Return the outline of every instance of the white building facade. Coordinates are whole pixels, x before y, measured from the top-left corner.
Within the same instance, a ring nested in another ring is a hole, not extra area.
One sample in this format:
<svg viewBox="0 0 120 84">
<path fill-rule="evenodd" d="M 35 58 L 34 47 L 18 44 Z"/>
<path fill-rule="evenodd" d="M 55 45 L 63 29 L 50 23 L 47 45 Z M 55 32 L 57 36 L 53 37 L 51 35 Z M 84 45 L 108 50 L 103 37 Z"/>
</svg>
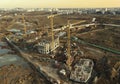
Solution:
<svg viewBox="0 0 120 84">
<path fill-rule="evenodd" d="M 58 47 L 59 47 L 60 43 L 59 45 L 59 38 L 58 36 L 55 40 L 54 38 L 54 41 L 52 45 L 52 41 L 51 40 L 49 41 L 45 39 L 44 39 L 37 44 L 37 48 L 39 53 L 44 54 L 48 54 L 54 50 Z M 53 48 L 52 46 L 54 44 Z"/>
</svg>

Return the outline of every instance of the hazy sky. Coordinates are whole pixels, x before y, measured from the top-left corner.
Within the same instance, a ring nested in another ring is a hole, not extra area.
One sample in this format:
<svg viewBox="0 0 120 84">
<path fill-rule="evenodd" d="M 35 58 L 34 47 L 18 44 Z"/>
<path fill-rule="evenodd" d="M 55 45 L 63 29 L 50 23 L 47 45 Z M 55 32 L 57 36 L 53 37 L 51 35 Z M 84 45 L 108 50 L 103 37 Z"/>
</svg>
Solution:
<svg viewBox="0 0 120 84">
<path fill-rule="evenodd" d="M 30 8 L 35 7 L 33 8 L 38 7 L 43 7 L 41 8 L 46 7 L 57 7 L 55 8 L 63 7 L 61 8 L 67 7 L 71 8 L 73 7 L 77 7 L 81 8 L 86 7 L 120 7 L 120 0 L 0 0 L 0 8 L 8 8 L 21 7 Z"/>
</svg>

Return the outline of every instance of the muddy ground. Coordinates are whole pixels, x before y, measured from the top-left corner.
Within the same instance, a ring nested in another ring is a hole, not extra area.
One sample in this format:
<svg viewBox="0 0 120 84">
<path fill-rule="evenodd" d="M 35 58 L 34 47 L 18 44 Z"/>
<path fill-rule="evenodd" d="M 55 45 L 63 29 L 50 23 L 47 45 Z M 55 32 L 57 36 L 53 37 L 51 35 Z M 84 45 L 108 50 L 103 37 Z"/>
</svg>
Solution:
<svg viewBox="0 0 120 84">
<path fill-rule="evenodd" d="M 22 66 L 22 65 L 11 64 L 9 65 L 5 65 L 0 67 L 0 84 L 50 84 L 41 76 L 39 76 L 39 75 L 31 66 L 27 67 Z M 115 27 L 111 27 L 103 26 L 105 27 L 100 27 L 99 30 L 95 31 L 91 31 L 91 30 L 82 34 L 81 32 L 77 31 L 78 37 L 88 42 L 104 46 L 105 47 L 111 48 L 119 51 L 120 49 L 120 29 Z M 80 20 L 87 20 L 86 24 L 91 22 L 93 17 L 99 18 L 96 20 L 101 23 L 105 22 L 106 23 L 112 23 L 119 24 L 118 21 L 120 20 L 120 16 L 118 15 L 119 16 L 108 15 L 110 16 L 104 15 L 105 16 L 97 15 L 69 15 L 69 17 L 65 15 L 61 16 L 55 17 L 54 22 L 55 25 L 59 26 L 67 24 L 67 18 L 68 18 L 72 19 L 71 23 L 74 22 L 76 22 Z M 97 61 L 103 57 L 103 56 L 107 56 L 108 58 L 110 67 L 115 67 L 113 66 L 117 63 L 116 62 L 120 61 L 120 58 L 118 58 L 120 55 L 112 54 L 114 53 L 105 52 L 102 50 L 97 49 L 95 48 L 80 44 L 77 44 L 82 47 L 80 48 L 84 53 L 84 55 L 86 58 L 97 59 Z M 40 28 L 38 29 L 43 30 L 45 26 L 48 26 L 49 28 L 50 22 L 45 15 L 50 14 L 48 13 L 42 13 L 36 12 L 34 13 L 25 13 L 25 21 L 29 23 L 27 26 L 28 29 L 35 29 Z M 14 13 L 9 13 L 5 15 L 12 15 L 12 17 L 7 17 L 9 18 L 4 17 L 0 18 L 0 37 L 3 41 L 4 35 L 6 35 L 10 33 L 6 32 L 7 29 L 16 28 L 22 28 L 22 30 L 24 26 L 15 22 L 19 21 L 23 22 L 22 21 L 21 17 L 19 17 L 13 16 Z M 98 81 L 99 82 L 94 84 L 117 84 L 112 81 L 110 81 L 102 74 L 104 74 L 103 72 Z M 99 68 L 98 66 L 96 71 L 98 72 L 102 70 L 103 66 L 100 66 Z M 16 19 L 15 20 L 15 21 L 12 20 Z M 103 83 L 100 82 L 103 81 Z M 57 25 L 58 24 L 60 25 Z"/>
</svg>

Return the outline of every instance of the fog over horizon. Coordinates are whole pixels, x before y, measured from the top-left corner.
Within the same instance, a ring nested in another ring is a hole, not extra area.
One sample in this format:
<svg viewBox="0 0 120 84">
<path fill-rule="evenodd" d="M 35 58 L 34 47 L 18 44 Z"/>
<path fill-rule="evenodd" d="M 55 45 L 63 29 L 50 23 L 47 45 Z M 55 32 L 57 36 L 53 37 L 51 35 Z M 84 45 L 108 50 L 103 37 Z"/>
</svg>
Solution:
<svg viewBox="0 0 120 84">
<path fill-rule="evenodd" d="M 0 8 L 105 8 L 109 7 L 107 8 L 116 7 L 120 7 L 120 0 L 1 0 L 0 3 Z"/>
</svg>

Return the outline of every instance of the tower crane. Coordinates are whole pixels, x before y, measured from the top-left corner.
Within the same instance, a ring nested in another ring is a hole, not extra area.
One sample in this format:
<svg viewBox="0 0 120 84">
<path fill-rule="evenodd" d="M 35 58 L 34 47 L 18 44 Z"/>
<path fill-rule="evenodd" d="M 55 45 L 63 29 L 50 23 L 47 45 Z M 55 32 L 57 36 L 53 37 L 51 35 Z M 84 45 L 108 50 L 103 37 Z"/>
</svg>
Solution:
<svg viewBox="0 0 120 84">
<path fill-rule="evenodd" d="M 70 24 L 70 20 L 68 20 L 67 25 L 68 26 L 64 26 L 58 29 L 54 29 L 53 26 L 53 20 L 55 16 L 60 15 L 58 14 L 54 15 L 51 15 L 47 17 L 50 19 L 51 28 L 52 38 L 52 47 L 54 50 L 54 31 L 56 31 L 65 30 L 67 27 L 67 45 L 68 43 L 67 48 L 67 59 L 66 64 L 67 64 L 69 69 L 71 69 L 71 64 L 73 60 L 70 53 L 70 48 L 71 50 L 70 45 L 70 29 L 75 27 L 71 27 L 80 23 L 82 23 L 86 21 L 84 20 L 80 21 L 72 24 Z M 85 25 L 84 25 L 82 26 L 87 26 Z"/>
<path fill-rule="evenodd" d="M 9 24 L 5 30 L 8 31 L 12 28 L 18 18 L 18 16 L 17 14 Z M 10 31 L 9 34 L 12 34 Z"/>
<path fill-rule="evenodd" d="M 71 50 L 70 45 L 70 21 L 68 19 L 68 23 L 67 28 L 68 28 L 67 33 L 67 45 L 68 43 L 67 50 L 67 59 L 66 63 L 67 63 L 69 69 L 71 69 L 70 64 L 71 66 L 72 61 L 71 63 L 72 60 L 71 59 L 70 48 Z"/>
<path fill-rule="evenodd" d="M 12 27 L 18 19 L 19 18 L 21 17 L 19 15 L 15 15 L 13 19 L 9 24 L 7 28 L 7 29 L 11 29 Z"/>
<path fill-rule="evenodd" d="M 80 23 L 85 22 L 85 20 L 81 21 L 71 24 L 70 25 L 70 20 L 68 20 L 67 27 L 67 45 L 68 43 L 67 48 L 67 59 L 66 64 L 67 64 L 69 69 L 71 69 L 71 64 L 73 60 L 70 53 L 71 46 L 70 43 L 71 45 L 70 41 L 71 33 L 70 35 L 70 30 L 72 27 L 72 26 Z"/>
<path fill-rule="evenodd" d="M 24 34 L 26 37 L 26 33 L 27 29 L 25 23 L 24 13 L 23 15 L 22 13 L 22 18 L 24 26 Z"/>
<path fill-rule="evenodd" d="M 70 29 L 75 27 L 73 27 L 73 26 L 83 22 L 85 22 L 85 20 L 80 21 L 72 24 L 70 24 L 70 20 L 68 20 L 67 25 L 62 27 L 58 29 L 54 29 L 53 31 L 58 31 L 67 29 L 67 59 L 66 63 L 69 69 L 71 69 L 71 64 L 73 60 L 70 53 L 70 48 L 71 50 L 70 43 Z"/>
<path fill-rule="evenodd" d="M 54 29 L 53 27 L 54 23 L 53 25 L 54 21 L 53 21 L 55 16 L 62 15 L 60 14 L 54 14 L 56 15 L 51 15 L 46 18 L 50 19 L 51 28 L 52 40 L 52 49 L 54 49 L 54 30 L 53 32 Z"/>
<path fill-rule="evenodd" d="M 12 22 L 11 23 L 7 28 L 8 29 L 10 29 L 14 24 L 18 18 L 21 18 L 23 22 L 24 26 L 24 35 L 26 35 L 26 31 L 27 31 L 26 27 L 25 22 L 24 14 L 20 15 L 16 15 Z"/>
</svg>

